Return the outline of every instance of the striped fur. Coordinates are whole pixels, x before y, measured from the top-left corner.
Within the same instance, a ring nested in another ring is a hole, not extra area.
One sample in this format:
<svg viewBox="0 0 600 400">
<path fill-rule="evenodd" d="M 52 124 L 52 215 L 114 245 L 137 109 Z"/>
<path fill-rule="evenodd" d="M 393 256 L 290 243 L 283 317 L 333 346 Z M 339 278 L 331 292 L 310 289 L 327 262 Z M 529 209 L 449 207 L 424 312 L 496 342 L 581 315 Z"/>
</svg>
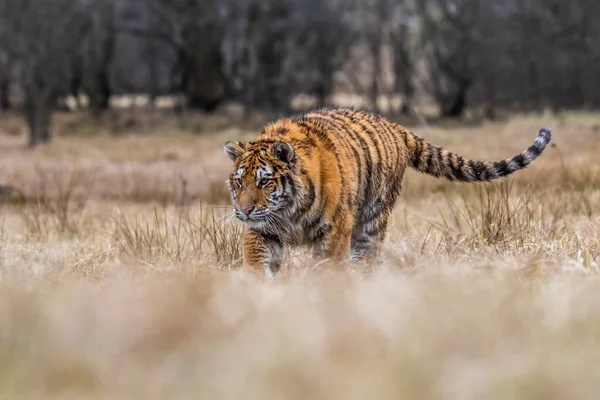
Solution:
<svg viewBox="0 0 600 400">
<path fill-rule="evenodd" d="M 527 149 L 513 158 L 494 162 L 470 160 L 431 144 L 403 127 L 375 114 L 344 108 L 331 108 L 314 111 L 301 116 L 281 119 L 267 125 L 255 141 L 249 143 L 229 142 L 225 143 L 225 152 L 234 163 L 233 171 L 228 181 L 235 213 L 246 225 L 243 241 L 244 266 L 265 269 L 270 276 L 276 273 L 283 258 L 284 245 L 312 245 L 317 254 L 336 261 L 355 260 L 374 253 L 378 243 L 384 240 L 388 218 L 400 192 L 402 179 L 407 166 L 429 175 L 453 181 L 472 182 L 488 181 L 506 176 L 525 167 L 540 155 L 551 139 L 550 128 L 541 129 L 534 143 Z"/>
</svg>

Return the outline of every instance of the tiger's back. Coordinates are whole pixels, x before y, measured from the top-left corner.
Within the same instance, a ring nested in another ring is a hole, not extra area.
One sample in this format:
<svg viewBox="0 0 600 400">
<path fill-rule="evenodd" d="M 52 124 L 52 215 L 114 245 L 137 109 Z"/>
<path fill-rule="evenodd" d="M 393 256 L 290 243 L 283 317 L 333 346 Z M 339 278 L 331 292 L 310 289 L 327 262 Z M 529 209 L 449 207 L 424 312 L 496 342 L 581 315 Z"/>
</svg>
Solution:
<svg viewBox="0 0 600 400">
<path fill-rule="evenodd" d="M 318 110 L 290 120 L 282 120 L 283 124 L 294 124 L 302 127 L 308 141 L 314 135 L 315 147 L 319 148 L 320 165 L 329 164 L 325 171 L 320 167 L 323 203 L 331 199 L 338 205 L 332 213 L 324 213 L 323 218 L 336 224 L 340 213 L 348 213 L 352 215 L 351 240 L 352 258 L 359 258 L 370 246 L 372 241 L 379 235 L 383 235 L 389 214 L 400 192 L 402 179 L 409 159 L 409 153 L 403 138 L 403 128 L 378 115 L 345 108 L 335 108 Z M 322 217 L 318 213 L 310 214 L 315 217 Z M 304 226 L 309 232 L 311 226 Z"/>
<path fill-rule="evenodd" d="M 267 272 L 274 273 L 281 262 L 283 246 L 287 244 L 308 244 L 313 246 L 318 254 L 334 260 L 357 259 L 376 252 L 376 244 L 384 240 L 388 218 L 400 192 L 402 179 L 407 166 L 437 177 L 468 182 L 487 181 L 505 176 L 526 166 L 541 153 L 550 139 L 550 129 L 542 129 L 533 145 L 513 158 L 495 162 L 469 160 L 433 145 L 404 128 L 378 115 L 346 108 L 328 108 L 289 118 L 284 118 L 267 125 L 256 140 L 247 144 L 227 142 L 225 151 L 234 162 L 234 171 L 228 181 L 237 216 L 247 224 L 244 236 L 244 263 L 251 267 L 266 268 Z"/>
</svg>

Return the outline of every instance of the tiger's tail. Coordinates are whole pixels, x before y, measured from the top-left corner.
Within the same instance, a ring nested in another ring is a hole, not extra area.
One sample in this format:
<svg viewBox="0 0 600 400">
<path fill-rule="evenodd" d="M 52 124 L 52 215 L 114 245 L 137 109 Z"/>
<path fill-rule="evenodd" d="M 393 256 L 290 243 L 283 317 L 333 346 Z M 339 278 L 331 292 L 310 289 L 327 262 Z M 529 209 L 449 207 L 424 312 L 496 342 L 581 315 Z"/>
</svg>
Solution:
<svg viewBox="0 0 600 400">
<path fill-rule="evenodd" d="M 424 139 L 410 132 L 405 132 L 405 140 L 410 153 L 410 159 L 409 166 L 423 173 L 452 181 L 471 182 L 484 182 L 504 177 L 524 168 L 536 159 L 543 151 L 551 140 L 551 128 L 545 127 L 540 129 L 537 137 L 532 145 L 519 154 L 509 159 L 491 162 L 487 161 L 471 160 L 431 144 Z"/>
</svg>

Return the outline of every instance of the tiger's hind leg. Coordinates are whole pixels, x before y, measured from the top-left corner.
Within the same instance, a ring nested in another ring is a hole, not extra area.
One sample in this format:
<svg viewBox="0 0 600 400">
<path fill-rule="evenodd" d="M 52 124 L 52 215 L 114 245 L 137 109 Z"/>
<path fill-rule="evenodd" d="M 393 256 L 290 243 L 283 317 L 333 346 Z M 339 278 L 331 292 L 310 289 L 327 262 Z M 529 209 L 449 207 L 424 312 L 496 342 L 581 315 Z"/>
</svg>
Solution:
<svg viewBox="0 0 600 400">
<path fill-rule="evenodd" d="M 353 230 L 351 245 L 351 254 L 350 259 L 352 262 L 363 261 L 371 263 L 377 263 L 381 262 L 381 246 L 385 239 L 387 231 L 387 225 L 389 217 L 391 213 L 391 207 L 376 208 L 371 207 L 369 212 L 364 212 Z"/>
<path fill-rule="evenodd" d="M 351 248 L 351 237 L 353 229 L 354 220 L 350 213 L 346 212 L 340 212 L 337 218 L 330 223 L 323 223 L 311 232 L 310 237 L 311 241 L 317 245 L 314 248 L 314 256 L 318 259 L 328 259 L 337 265 L 342 266 L 348 261 Z"/>
</svg>

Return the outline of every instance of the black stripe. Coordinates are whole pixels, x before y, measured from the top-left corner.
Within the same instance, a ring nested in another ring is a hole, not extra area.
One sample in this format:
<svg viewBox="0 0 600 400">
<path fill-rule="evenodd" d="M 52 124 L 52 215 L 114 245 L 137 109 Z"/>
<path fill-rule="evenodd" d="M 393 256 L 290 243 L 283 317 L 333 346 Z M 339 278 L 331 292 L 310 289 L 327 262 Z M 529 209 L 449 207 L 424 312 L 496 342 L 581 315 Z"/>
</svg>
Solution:
<svg viewBox="0 0 600 400">
<path fill-rule="evenodd" d="M 303 128 L 308 136 L 311 134 L 315 136 L 323 142 L 327 150 L 335 151 L 335 147 L 333 143 L 326 133 L 323 129 L 315 129 L 315 127 L 311 126 L 306 122 L 310 121 L 300 121 L 296 123 L 299 127 Z"/>
<path fill-rule="evenodd" d="M 506 160 L 502 160 L 502 161 L 495 162 L 493 165 L 499 176 L 504 176 L 508 175 L 513 172 L 510 168 L 509 170 L 509 164 Z"/>
<path fill-rule="evenodd" d="M 331 117 L 327 115 L 320 114 L 322 115 L 318 115 L 310 116 L 311 120 L 322 124 L 331 128 L 334 130 L 344 130 L 345 124 L 341 128 L 336 122 L 336 120 L 326 119 Z M 338 143 L 342 148 L 348 152 L 352 151 L 356 157 L 357 153 L 355 149 L 351 144 L 352 143 L 340 137 L 338 137 L 339 141 Z M 360 164 L 360 159 L 359 162 Z"/>
<path fill-rule="evenodd" d="M 381 199 L 376 199 L 373 203 L 372 205 L 373 209 L 368 213 L 362 213 L 358 221 L 359 224 L 362 225 L 368 224 L 380 216 L 382 211 L 383 205 L 383 201 L 382 203 Z"/>
<path fill-rule="evenodd" d="M 408 144 L 408 135 L 412 133 L 409 132 L 401 132 L 401 135 L 400 135 L 404 143 L 406 149 L 408 150 L 409 145 Z"/>
<path fill-rule="evenodd" d="M 342 171 L 340 160 L 334 144 L 329 137 L 324 129 L 325 128 L 316 129 L 305 122 L 299 122 L 296 124 L 300 127 L 305 129 L 307 136 L 314 135 L 324 143 L 325 148 L 333 153 L 335 158 L 341 175 Z"/>
<path fill-rule="evenodd" d="M 322 225 L 324 209 L 321 209 L 318 214 L 314 216 L 303 224 L 305 226 L 303 226 L 306 231 L 311 231 L 321 225 Z"/>
<path fill-rule="evenodd" d="M 359 186 L 359 191 L 363 191 L 361 198 L 362 202 L 366 197 L 371 195 L 370 185 L 374 183 L 372 178 L 373 172 L 373 162 L 366 142 L 362 138 L 362 137 L 355 132 L 348 126 L 347 121 L 342 120 L 338 115 L 330 114 L 329 116 L 340 124 L 340 128 L 358 145 L 363 152 L 366 161 L 365 170 L 365 181 L 362 180 L 362 174 L 360 175 Z M 360 207 L 360 203 L 356 205 Z M 358 159 L 360 163 L 360 158 L 358 158 Z"/>
<path fill-rule="evenodd" d="M 331 218 L 332 222 L 336 223 L 343 208 L 343 205 L 346 203 L 341 201 L 340 200 L 337 205 Z"/>
<path fill-rule="evenodd" d="M 425 170 L 430 174 L 435 176 L 435 172 L 433 168 L 431 167 L 433 166 L 434 148 L 431 144 L 428 143 L 427 146 L 428 156 L 426 161 Z"/>
<path fill-rule="evenodd" d="M 453 162 L 451 161 L 455 154 L 450 152 L 449 151 L 448 156 L 448 157 L 450 161 L 449 163 L 451 175 L 447 178 L 453 178 L 457 180 L 461 181 L 465 178 L 464 177 L 462 169 L 462 163 L 463 159 L 461 156 L 457 156 L 457 160 L 458 166 L 455 167 Z"/>
<path fill-rule="evenodd" d="M 298 195 L 298 188 L 295 181 L 293 180 L 287 180 L 286 182 L 290 188 L 292 195 L 293 199 L 294 198 Z"/>
<path fill-rule="evenodd" d="M 483 162 L 479 161 L 469 160 L 469 164 L 474 173 L 476 180 L 480 181 L 484 181 L 489 180 L 489 176 L 488 171 L 486 166 Z"/>
<path fill-rule="evenodd" d="M 390 167 L 393 167 L 397 162 L 396 158 L 399 154 L 397 141 L 393 132 L 391 129 L 390 124 L 385 118 L 381 117 L 381 118 L 377 120 L 378 124 L 374 126 L 381 128 L 381 133 L 385 147 L 385 158 Z M 396 155 L 396 157 L 393 156 Z"/>
<path fill-rule="evenodd" d="M 288 197 L 286 191 L 286 184 L 287 178 L 284 176 L 282 175 L 277 178 L 278 186 L 282 188 L 282 193 L 279 197 L 287 198 Z"/>
<path fill-rule="evenodd" d="M 336 160 L 337 165 L 342 187 L 346 186 L 345 185 L 345 179 L 341 162 L 339 156 L 338 151 L 325 130 L 325 127 L 318 127 L 318 129 L 313 128 L 305 122 L 298 122 L 297 125 L 305 129 L 307 135 L 313 134 L 324 143 L 326 148 L 327 149 L 332 152 Z M 325 183 L 323 179 L 321 179 L 321 193 L 324 193 L 324 187 Z"/>
<path fill-rule="evenodd" d="M 375 230 L 374 234 L 376 235 L 387 229 L 387 226 L 388 222 L 387 218 L 383 218 L 379 220 L 377 224 L 375 224 L 374 230 Z"/>
<path fill-rule="evenodd" d="M 373 162 L 370 156 L 370 150 L 369 145 L 365 142 L 367 147 L 363 150 L 368 154 L 371 161 L 371 174 L 367 181 L 367 187 L 364 195 L 363 202 L 369 202 L 373 198 L 375 190 L 376 181 L 383 177 L 383 173 L 381 161 L 382 160 L 381 153 L 378 147 L 376 141 L 372 138 L 373 134 L 371 130 L 366 127 L 360 120 L 356 119 L 355 115 L 352 115 L 351 120 L 367 133 L 372 141 L 372 145 L 375 149 L 376 153 L 378 157 L 378 162 L 376 163 Z M 359 133 L 356 134 L 363 140 Z M 373 169 L 375 169 L 375 173 L 373 173 Z M 359 205 L 360 208 L 363 205 Z"/>
<path fill-rule="evenodd" d="M 265 149 L 269 147 L 274 143 L 278 141 L 277 140 L 266 138 L 262 139 L 258 140 L 260 141 L 255 142 L 260 145 L 260 149 Z"/>
<path fill-rule="evenodd" d="M 400 159 L 402 155 L 402 150 L 400 144 L 400 140 L 404 140 L 405 135 L 400 132 L 400 138 L 398 137 L 397 130 L 397 126 L 389 124 L 387 127 L 389 130 L 395 146 L 396 147 L 396 151 L 397 153 L 395 162 L 398 164 L 400 163 Z M 398 167 L 398 165 L 395 166 Z"/>
<path fill-rule="evenodd" d="M 359 154 L 354 145 L 357 141 L 355 137 L 353 132 L 345 121 L 343 122 L 334 116 L 329 114 L 325 115 L 333 120 L 325 120 L 328 125 L 335 129 L 343 131 L 349 138 L 340 137 L 340 144 L 346 149 L 350 148 L 356 159 L 358 185 L 359 189 L 363 187 L 362 170 L 362 162 L 360 158 Z M 314 117 L 319 120 L 322 120 L 322 118 Z M 351 141 L 346 139 L 355 139 Z"/>
<path fill-rule="evenodd" d="M 310 235 L 312 240 L 317 242 L 321 241 L 330 233 L 332 229 L 332 225 L 330 223 L 326 223 L 322 225 L 317 229 Z"/>
<path fill-rule="evenodd" d="M 518 168 L 516 168 L 516 170 L 521 169 L 526 165 L 525 161 L 525 157 L 523 154 L 519 154 L 511 159 L 511 161 L 515 162 L 517 164 Z"/>
<path fill-rule="evenodd" d="M 540 148 L 534 145 L 531 146 L 524 152 L 532 158 L 535 158 L 540 155 L 541 151 Z"/>
<path fill-rule="evenodd" d="M 326 207 L 328 200 L 325 196 L 321 195 L 319 201 L 317 212 L 318 213 L 308 220 L 304 222 L 303 226 L 304 226 L 305 230 L 309 231 L 314 229 L 318 226 L 321 225 L 324 218 Z"/>
<path fill-rule="evenodd" d="M 382 155 L 378 145 L 377 137 L 370 128 L 366 125 L 359 119 L 354 119 L 354 115 L 352 120 L 361 127 L 364 131 L 368 133 L 369 138 L 372 142 L 373 146 L 375 149 L 378 156 L 378 162 L 376 166 L 379 176 L 382 176 Z"/>
<path fill-rule="evenodd" d="M 374 131 L 377 135 L 371 136 L 375 139 L 377 139 L 377 144 L 380 144 L 382 148 L 382 151 L 380 159 L 380 163 L 383 167 L 385 162 L 388 158 L 388 150 L 391 146 L 391 142 L 388 140 L 389 138 L 383 126 L 381 121 L 382 117 L 378 115 L 368 114 L 367 120 Z"/>
<path fill-rule="evenodd" d="M 308 198 L 308 202 L 304 204 L 303 209 L 307 211 L 311 208 L 315 201 L 316 197 L 315 187 L 313 182 L 311 178 L 307 175 L 308 187 L 308 194 L 309 192 Z"/>
<path fill-rule="evenodd" d="M 468 181 L 470 178 L 466 175 L 465 170 L 465 158 L 457 155 L 459 167 L 457 177 L 456 175 L 457 180 L 464 181 Z"/>
<path fill-rule="evenodd" d="M 306 136 L 306 139 L 302 140 L 290 140 L 289 142 L 295 150 L 300 150 L 300 149 L 304 150 L 309 156 L 312 152 L 312 151 L 316 146 L 316 144 L 312 137 Z"/>
<path fill-rule="evenodd" d="M 411 161 L 415 168 L 420 169 L 419 163 L 424 146 L 424 140 L 421 138 L 416 138 L 415 136 L 415 150 L 412 152 L 411 157 Z"/>
<path fill-rule="evenodd" d="M 277 244 L 281 245 L 281 241 L 278 235 L 272 234 L 267 232 L 263 232 L 261 231 L 260 235 L 267 241 L 273 242 Z"/>
<path fill-rule="evenodd" d="M 432 146 L 435 152 L 435 163 L 437 163 L 438 175 L 436 175 L 440 177 L 445 175 L 448 168 L 447 164 L 450 160 L 448 158 L 446 163 L 444 162 L 444 158 L 443 156 L 444 150 L 438 147 Z"/>
<path fill-rule="evenodd" d="M 384 118 L 380 116 L 374 116 L 373 125 L 379 134 L 382 139 L 384 139 L 385 144 L 390 148 L 393 143 L 393 139 L 388 129 L 387 130 L 388 121 Z"/>
<path fill-rule="evenodd" d="M 279 175 L 278 181 L 279 185 L 283 188 L 284 194 L 286 191 L 286 189 L 289 182 L 287 177 L 285 175 L 281 175 L 280 177 Z"/>
</svg>

